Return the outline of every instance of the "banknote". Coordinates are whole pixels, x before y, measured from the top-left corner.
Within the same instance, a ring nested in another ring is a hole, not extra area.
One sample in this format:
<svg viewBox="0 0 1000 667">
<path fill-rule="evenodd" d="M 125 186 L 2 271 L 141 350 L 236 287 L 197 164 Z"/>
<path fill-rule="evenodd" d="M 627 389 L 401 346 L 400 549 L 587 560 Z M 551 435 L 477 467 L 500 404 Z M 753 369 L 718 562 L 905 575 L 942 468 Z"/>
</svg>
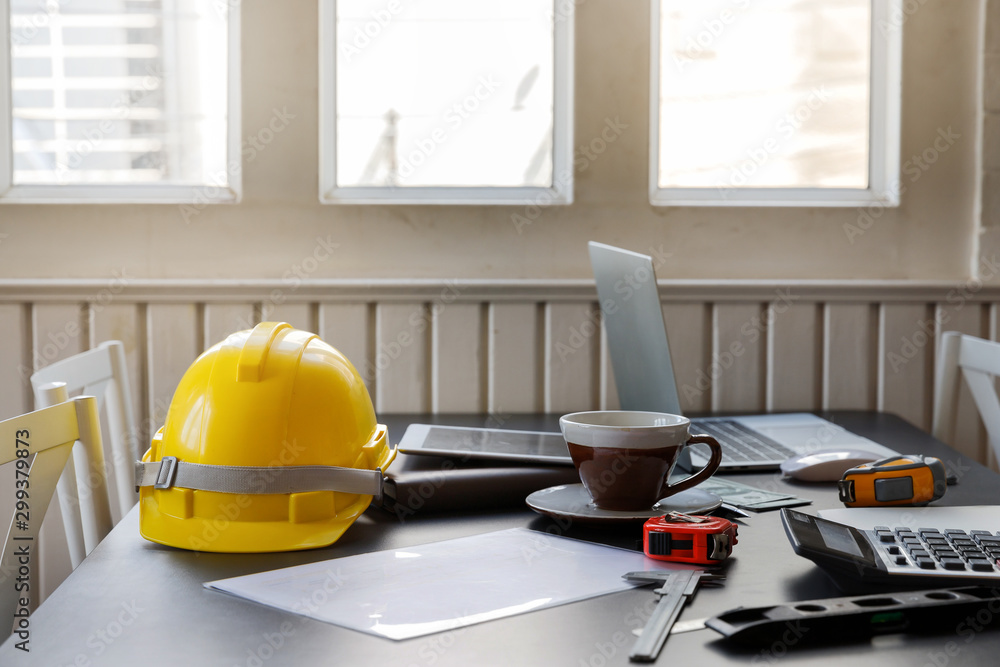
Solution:
<svg viewBox="0 0 1000 667">
<path fill-rule="evenodd" d="M 812 503 L 810 500 L 798 497 L 792 494 L 768 491 L 722 478 L 713 477 L 698 485 L 699 489 L 718 495 L 726 502 L 748 510 L 757 512 L 789 507 L 799 506 Z"/>
</svg>

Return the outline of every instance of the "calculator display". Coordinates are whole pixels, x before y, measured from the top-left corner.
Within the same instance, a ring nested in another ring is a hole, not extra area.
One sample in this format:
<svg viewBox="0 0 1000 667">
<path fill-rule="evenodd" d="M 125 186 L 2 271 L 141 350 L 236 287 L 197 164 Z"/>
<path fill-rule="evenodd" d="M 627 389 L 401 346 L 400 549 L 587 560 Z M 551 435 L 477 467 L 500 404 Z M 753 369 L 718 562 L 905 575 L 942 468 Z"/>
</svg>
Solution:
<svg viewBox="0 0 1000 667">
<path fill-rule="evenodd" d="M 853 563 L 876 567 L 878 562 L 873 550 L 861 532 L 851 527 L 799 512 L 787 509 L 782 512 L 786 530 L 793 539 L 793 545 L 798 544 L 802 549 L 815 555 L 828 557 L 846 563 Z"/>
</svg>

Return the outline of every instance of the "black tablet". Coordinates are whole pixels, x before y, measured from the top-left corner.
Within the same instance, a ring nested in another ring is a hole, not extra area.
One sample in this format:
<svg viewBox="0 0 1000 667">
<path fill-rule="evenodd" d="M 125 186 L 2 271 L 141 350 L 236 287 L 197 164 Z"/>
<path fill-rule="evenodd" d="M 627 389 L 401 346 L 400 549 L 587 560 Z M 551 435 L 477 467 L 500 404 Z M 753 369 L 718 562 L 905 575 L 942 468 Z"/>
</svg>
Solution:
<svg viewBox="0 0 1000 667">
<path fill-rule="evenodd" d="M 434 455 L 465 459 L 505 460 L 532 463 L 573 465 L 568 449 L 561 433 L 417 424 L 410 424 L 398 446 L 399 451 L 408 454 Z"/>
</svg>

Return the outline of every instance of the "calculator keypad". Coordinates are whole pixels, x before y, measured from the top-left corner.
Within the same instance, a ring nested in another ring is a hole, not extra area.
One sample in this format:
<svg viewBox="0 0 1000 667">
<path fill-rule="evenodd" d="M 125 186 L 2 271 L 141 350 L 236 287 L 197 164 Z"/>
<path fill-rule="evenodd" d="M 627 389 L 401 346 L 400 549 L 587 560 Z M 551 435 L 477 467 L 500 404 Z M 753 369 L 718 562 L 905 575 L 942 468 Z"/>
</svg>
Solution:
<svg viewBox="0 0 1000 667">
<path fill-rule="evenodd" d="M 886 526 L 876 526 L 873 531 L 875 540 L 888 556 L 889 562 L 904 567 L 912 564 L 923 570 L 946 570 L 951 572 L 970 571 L 981 573 L 997 571 L 997 565 L 1000 558 L 1000 533 L 978 530 L 968 532 L 956 529 L 941 530 L 930 528 L 919 528 L 915 530 L 903 527 L 890 528 Z"/>
</svg>

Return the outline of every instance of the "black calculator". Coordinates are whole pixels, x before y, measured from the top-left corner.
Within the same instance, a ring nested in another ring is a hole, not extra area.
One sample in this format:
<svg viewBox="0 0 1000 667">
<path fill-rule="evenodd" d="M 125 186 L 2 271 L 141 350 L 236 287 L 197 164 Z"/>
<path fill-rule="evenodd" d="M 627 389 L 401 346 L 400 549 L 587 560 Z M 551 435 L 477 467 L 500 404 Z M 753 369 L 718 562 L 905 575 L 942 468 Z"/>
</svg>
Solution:
<svg viewBox="0 0 1000 667">
<path fill-rule="evenodd" d="M 786 508 L 781 510 L 781 517 L 787 536 L 795 553 L 813 561 L 836 578 L 908 586 L 942 586 L 949 582 L 987 582 L 1000 580 L 1000 531 L 941 529 L 897 526 L 877 526 L 870 530 L 863 530 Z"/>
</svg>

